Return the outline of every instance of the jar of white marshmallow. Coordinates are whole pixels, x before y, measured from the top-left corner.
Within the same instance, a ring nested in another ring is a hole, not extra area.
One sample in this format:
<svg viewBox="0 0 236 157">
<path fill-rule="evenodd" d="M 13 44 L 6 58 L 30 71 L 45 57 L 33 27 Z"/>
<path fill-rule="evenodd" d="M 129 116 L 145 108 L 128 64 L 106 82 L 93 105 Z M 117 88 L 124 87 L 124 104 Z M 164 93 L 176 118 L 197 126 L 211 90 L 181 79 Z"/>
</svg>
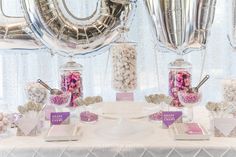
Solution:
<svg viewBox="0 0 236 157">
<path fill-rule="evenodd" d="M 27 84 L 25 89 L 28 100 L 39 104 L 43 104 L 46 103 L 47 99 L 48 92 L 47 91 L 41 84 L 37 83 L 29 83 Z"/>
<path fill-rule="evenodd" d="M 224 101 L 229 102 L 236 102 L 236 79 L 227 79 L 223 81 L 223 95 Z"/>
<path fill-rule="evenodd" d="M 110 50 L 112 55 L 112 81 L 112 85 L 115 90 L 123 92 L 127 92 L 135 90 L 137 86 L 137 81 L 136 62 L 137 57 L 136 48 L 136 43 L 132 42 L 117 42 L 115 43 L 114 43 Z"/>
</svg>

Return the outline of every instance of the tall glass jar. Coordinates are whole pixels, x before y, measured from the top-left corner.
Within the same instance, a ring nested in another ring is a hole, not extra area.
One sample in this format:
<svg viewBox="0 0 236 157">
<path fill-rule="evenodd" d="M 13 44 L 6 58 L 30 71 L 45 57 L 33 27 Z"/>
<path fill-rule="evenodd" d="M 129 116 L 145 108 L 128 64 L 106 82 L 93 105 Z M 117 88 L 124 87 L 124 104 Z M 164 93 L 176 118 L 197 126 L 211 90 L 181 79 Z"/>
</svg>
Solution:
<svg viewBox="0 0 236 157">
<path fill-rule="evenodd" d="M 136 50 L 137 44 L 136 42 L 131 42 L 128 40 L 127 33 L 130 29 L 124 26 L 122 27 L 121 27 L 119 31 L 120 33 L 120 39 L 114 43 L 111 47 L 110 51 L 112 55 L 112 85 L 115 90 L 121 92 L 131 92 L 135 90 L 137 86 L 137 77 L 136 66 L 137 54 Z"/>
<path fill-rule="evenodd" d="M 132 42 L 117 42 L 113 44 L 110 51 L 111 51 L 112 57 L 112 85 L 115 90 L 121 92 L 128 92 L 133 91 L 136 89 L 137 85 L 137 81 L 136 62 L 137 57 L 136 48 L 136 43 Z"/>
<path fill-rule="evenodd" d="M 67 91 L 71 92 L 71 100 L 69 106 L 72 107 L 77 107 L 77 104 L 73 101 L 78 98 L 82 98 L 83 97 L 83 93 L 82 76 L 82 69 L 83 69 L 82 65 L 79 64 L 73 61 L 70 61 L 60 67 L 60 73 L 61 81 L 60 83 L 62 92 L 63 91 Z"/>
<path fill-rule="evenodd" d="M 191 86 L 191 76 L 192 78 L 191 72 L 192 68 L 192 64 L 188 62 L 183 59 L 176 59 L 176 60 L 170 63 L 169 64 L 169 94 L 173 99 L 173 101 L 171 103 L 172 106 L 177 107 L 183 107 L 179 100 L 178 96 L 178 92 L 184 90 L 188 90 Z"/>
</svg>

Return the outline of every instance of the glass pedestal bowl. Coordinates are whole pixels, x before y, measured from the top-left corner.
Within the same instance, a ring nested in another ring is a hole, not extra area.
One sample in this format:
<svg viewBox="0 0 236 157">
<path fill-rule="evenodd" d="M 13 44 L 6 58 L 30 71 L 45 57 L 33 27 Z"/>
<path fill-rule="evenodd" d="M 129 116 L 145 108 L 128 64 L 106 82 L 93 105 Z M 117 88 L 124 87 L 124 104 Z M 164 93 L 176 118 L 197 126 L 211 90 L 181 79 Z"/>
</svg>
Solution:
<svg viewBox="0 0 236 157">
<path fill-rule="evenodd" d="M 190 91 L 192 92 L 184 91 L 179 91 L 178 93 L 178 97 L 180 102 L 183 106 L 187 108 L 187 115 L 186 122 L 192 122 L 193 120 L 193 107 L 198 105 L 201 102 L 202 98 L 202 93 L 200 92 L 194 92 Z"/>
<path fill-rule="evenodd" d="M 58 95 L 51 95 L 49 96 L 49 100 L 50 104 L 54 106 L 58 109 L 61 109 L 67 107 L 69 105 L 71 98 L 71 93 L 69 92 L 63 92 L 62 94 Z"/>
</svg>

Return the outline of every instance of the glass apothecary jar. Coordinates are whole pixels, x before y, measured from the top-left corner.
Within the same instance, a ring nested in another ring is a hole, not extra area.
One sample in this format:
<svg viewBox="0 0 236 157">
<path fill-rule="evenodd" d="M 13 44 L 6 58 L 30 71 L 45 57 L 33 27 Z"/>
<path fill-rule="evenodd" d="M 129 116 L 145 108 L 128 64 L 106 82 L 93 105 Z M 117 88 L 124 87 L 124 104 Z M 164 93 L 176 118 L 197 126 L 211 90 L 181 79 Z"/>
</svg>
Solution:
<svg viewBox="0 0 236 157">
<path fill-rule="evenodd" d="M 136 42 L 132 42 L 128 40 L 127 32 L 128 34 L 129 30 L 130 29 L 124 26 L 119 29 L 120 36 L 119 40 L 112 44 L 110 51 L 112 58 L 112 86 L 117 92 L 121 92 L 125 93 L 131 92 L 135 90 L 137 86 L 137 73 L 136 69 L 137 51 L 136 53 L 137 44 Z M 124 97 L 128 96 L 129 97 L 131 96 L 125 95 Z"/>
<path fill-rule="evenodd" d="M 192 64 L 188 62 L 183 59 L 176 59 L 176 60 L 170 63 L 169 64 L 169 94 L 173 99 L 173 101 L 171 103 L 172 106 L 177 107 L 183 107 L 183 106 L 180 102 L 178 96 L 178 92 L 180 91 L 187 90 L 191 87 L 192 73 L 191 75 L 192 68 Z"/>
<path fill-rule="evenodd" d="M 137 76 L 136 65 L 137 55 L 136 48 L 137 44 L 134 42 L 130 42 L 120 41 L 122 42 L 117 42 L 113 44 L 110 50 L 112 57 L 112 86 L 116 91 L 123 92 L 131 92 L 135 90 L 137 86 Z"/>
<path fill-rule="evenodd" d="M 77 107 L 77 104 L 73 101 L 76 100 L 78 98 L 82 98 L 83 96 L 83 91 L 82 76 L 82 72 L 83 66 L 73 61 L 70 61 L 60 67 L 60 76 L 61 80 L 60 84 L 61 86 L 61 90 L 65 92 L 71 92 L 71 99 L 69 105 L 69 107 Z"/>
</svg>

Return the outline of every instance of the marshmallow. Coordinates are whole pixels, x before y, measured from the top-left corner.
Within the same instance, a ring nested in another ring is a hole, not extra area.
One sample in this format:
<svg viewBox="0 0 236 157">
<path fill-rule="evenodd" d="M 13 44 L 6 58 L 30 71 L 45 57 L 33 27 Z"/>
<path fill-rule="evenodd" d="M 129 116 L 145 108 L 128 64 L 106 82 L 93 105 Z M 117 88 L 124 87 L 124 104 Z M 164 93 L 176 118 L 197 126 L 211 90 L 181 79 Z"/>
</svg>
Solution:
<svg viewBox="0 0 236 157">
<path fill-rule="evenodd" d="M 75 101 L 75 103 L 79 106 L 88 105 L 98 103 L 103 101 L 103 98 L 100 96 L 96 96 L 92 97 L 86 97 L 85 99 L 77 98 Z"/>
<path fill-rule="evenodd" d="M 112 85 L 113 83 L 113 88 L 119 91 L 130 91 L 134 90 L 137 86 L 136 64 L 136 51 L 135 46 L 130 44 L 124 43 L 115 45 L 111 48 L 112 56 L 113 64 L 112 62 L 113 70 L 113 78 Z"/>
<path fill-rule="evenodd" d="M 223 84 L 223 96 L 225 101 L 230 102 L 236 102 L 236 80 L 232 79 L 228 80 L 225 80 Z"/>
<path fill-rule="evenodd" d="M 47 98 L 47 92 L 45 88 L 38 83 L 29 83 L 26 88 L 27 98 L 28 96 L 29 101 L 33 101 L 32 102 L 44 104 L 46 102 Z"/>
<path fill-rule="evenodd" d="M 9 125 L 8 115 L 3 113 L 0 113 L 1 118 L 0 121 L 0 134 L 3 133 L 5 133 L 7 131 L 8 123 Z"/>
<path fill-rule="evenodd" d="M 27 113 L 25 112 L 33 111 L 40 112 L 42 109 L 42 105 L 40 104 L 38 104 L 34 102 L 29 101 L 29 102 L 22 106 L 18 106 L 18 111 L 22 114 Z"/>
</svg>

